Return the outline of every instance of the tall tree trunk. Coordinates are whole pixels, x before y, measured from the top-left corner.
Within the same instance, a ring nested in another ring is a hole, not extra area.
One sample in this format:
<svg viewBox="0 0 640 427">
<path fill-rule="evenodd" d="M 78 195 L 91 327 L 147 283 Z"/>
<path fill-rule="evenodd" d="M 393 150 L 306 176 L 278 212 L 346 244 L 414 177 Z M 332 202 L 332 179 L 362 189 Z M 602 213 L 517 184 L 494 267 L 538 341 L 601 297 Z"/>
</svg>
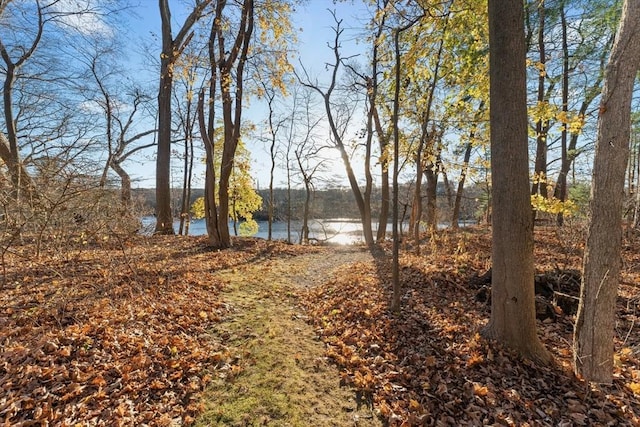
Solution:
<svg viewBox="0 0 640 427">
<path fill-rule="evenodd" d="M 270 145 L 270 159 L 271 163 L 270 167 L 269 184 L 269 193 L 268 216 L 268 240 L 272 241 L 272 233 L 273 227 L 275 202 L 274 191 L 274 180 L 276 161 L 276 134 L 274 129 L 273 116 L 273 105 L 272 107 L 273 98 L 267 93 L 269 109 L 269 113 L 268 120 L 271 138 Z"/>
<path fill-rule="evenodd" d="M 578 154 L 577 146 L 580 133 L 572 133 L 564 156 L 562 156 L 563 160 L 556 182 L 557 182 L 554 192 L 554 197 L 564 202 L 567 198 L 567 179 L 573 163 Z M 585 116 L 591 104 L 601 92 L 601 85 L 604 76 L 604 72 L 600 71 L 597 77 L 585 92 L 584 98 L 577 114 L 581 117 Z M 606 60 L 610 51 L 604 48 L 600 57 L 600 69 L 603 70 L 605 69 Z M 606 44 L 611 45 L 613 40 Z"/>
<path fill-rule="evenodd" d="M 600 383 L 611 383 L 613 364 L 613 340 L 617 291 L 621 264 L 622 212 L 626 164 L 628 160 L 629 151 L 631 103 L 634 83 L 640 64 L 640 3 L 636 0 L 625 0 L 618 31 L 605 73 L 605 80 L 599 112 L 598 131 L 592 183 L 589 226 L 585 250 L 580 300 L 575 327 L 574 346 L 575 371 L 588 381 Z"/>
<path fill-rule="evenodd" d="M 208 121 L 205 121 L 204 112 L 204 106 L 205 98 L 204 89 L 199 93 L 198 106 L 198 116 L 200 132 L 205 149 L 205 181 L 204 196 L 205 220 L 209 246 L 216 248 L 220 246 L 220 237 L 218 231 L 218 220 L 216 199 L 215 182 L 216 176 L 215 172 L 214 151 L 214 130 L 213 125 L 214 121 L 215 109 L 212 104 L 209 109 Z M 215 93 L 216 83 L 215 73 L 213 74 L 210 81 L 209 90 L 209 99 L 213 99 Z"/>
<path fill-rule="evenodd" d="M 191 29 L 196 22 L 201 17 L 204 10 L 212 0 L 202 0 L 196 3 L 193 9 L 186 19 L 175 38 L 173 39 L 171 15 L 168 0 L 159 0 L 159 7 L 161 19 L 162 47 L 160 65 L 160 81 L 158 95 L 158 143 L 156 163 L 156 221 L 155 234 L 174 234 L 171 204 L 170 173 L 171 143 L 171 123 L 172 109 L 171 105 L 173 82 L 173 64 L 189 42 L 193 35 Z"/>
<path fill-rule="evenodd" d="M 394 75 L 394 91 L 392 120 L 393 138 L 393 174 L 392 181 L 393 191 L 392 214 L 392 237 L 393 241 L 392 250 L 392 288 L 393 290 L 390 308 L 393 312 L 400 313 L 401 303 L 401 291 L 399 273 L 399 248 L 400 244 L 399 221 L 399 186 L 398 182 L 399 174 L 399 155 L 400 137 L 399 128 L 400 79 L 401 75 L 401 57 L 399 40 L 402 29 L 396 29 L 394 32 L 394 56 L 395 60 Z"/>
<path fill-rule="evenodd" d="M 336 19 L 336 24 L 334 42 L 332 48 L 334 59 L 329 87 L 323 92 L 317 85 L 310 82 L 303 82 L 299 77 L 298 79 L 304 86 L 314 90 L 322 96 L 333 143 L 335 147 L 339 152 L 344 165 L 348 181 L 358 209 L 363 230 L 363 235 L 367 246 L 371 248 L 375 247 L 375 241 L 373 235 L 371 209 L 370 200 L 371 184 L 368 180 L 366 186 L 364 193 L 360 189 L 357 179 L 353 170 L 350 158 L 344 143 L 342 135 L 338 128 L 335 120 L 331 97 L 337 84 L 337 77 L 339 68 L 342 63 L 342 59 L 340 55 L 340 36 L 343 30 L 340 26 L 342 21 Z"/>
<path fill-rule="evenodd" d="M 636 174 L 636 179 L 635 186 L 636 190 L 634 200 L 634 212 L 633 216 L 632 227 L 636 228 L 640 227 L 640 141 L 638 141 L 636 136 L 635 146 L 636 148 L 635 156 Z"/>
<path fill-rule="evenodd" d="M 483 330 L 484 337 L 497 340 L 525 357 L 544 364 L 552 358 L 542 345 L 536 333 L 535 301 L 534 296 L 533 231 L 529 188 L 526 82 L 523 3 L 509 0 L 489 0 L 491 158 L 493 206 L 492 231 L 492 297 L 490 321 Z"/>
<path fill-rule="evenodd" d="M 168 0 L 159 0 L 162 23 L 162 50 L 160 62 L 160 80 L 158 96 L 158 143 L 156 163 L 156 221 L 155 234 L 174 234 L 170 187 L 171 128 L 171 122 L 172 110 L 171 103 L 173 82 L 172 67 L 174 60 L 174 42 L 171 29 L 171 19 Z"/>
<path fill-rule="evenodd" d="M 446 20 L 440 40 L 433 74 L 433 80 L 429 86 L 429 93 L 425 112 L 422 119 L 421 137 L 416 155 L 417 168 L 416 173 L 416 186 L 414 194 L 414 203 L 416 203 L 415 213 L 416 215 L 413 221 L 413 229 L 416 255 L 420 253 L 420 223 L 422 215 L 421 182 L 421 177 L 425 169 L 423 163 L 423 153 L 427 143 L 431 143 L 431 149 L 435 150 L 435 126 L 432 126 L 432 132 L 429 136 L 428 126 L 431 119 L 431 111 L 437 84 L 439 80 L 439 74 L 444 48 L 445 36 L 448 30 L 449 17 L 451 12 L 452 1 L 445 17 Z"/>
<path fill-rule="evenodd" d="M 211 71 L 211 75 L 208 88 L 209 109 L 206 122 L 204 116 L 204 106 L 205 96 L 204 89 L 199 93 L 198 108 L 198 116 L 200 131 L 205 149 L 205 187 L 204 192 L 205 218 L 209 247 L 217 248 L 221 246 L 221 240 L 218 225 L 218 216 L 216 192 L 215 149 L 214 143 L 215 139 L 215 110 L 214 101 L 216 96 L 217 84 L 217 71 L 216 48 L 215 43 L 217 35 L 217 27 L 212 25 L 208 42 L 209 66 Z"/>
<path fill-rule="evenodd" d="M 563 69 L 562 78 L 562 111 L 567 118 L 568 106 L 569 80 L 569 53 L 567 37 L 567 25 L 564 4 L 562 4 L 560 14 L 561 18 L 562 36 Z M 568 123 L 564 123 L 562 128 L 561 137 L 561 168 L 567 163 L 568 159 L 567 145 L 568 133 Z M 567 197 L 567 175 L 561 171 L 556 186 L 558 190 L 558 200 L 565 201 Z M 557 225 L 561 227 L 564 223 L 564 216 L 562 212 L 558 212 L 556 219 Z"/>
<path fill-rule="evenodd" d="M 390 135 L 384 131 L 376 108 L 374 105 L 373 115 L 376 131 L 378 135 L 379 145 L 381 155 L 379 161 L 380 165 L 381 195 L 381 200 L 376 239 L 378 243 L 383 242 L 386 238 L 390 205 L 390 187 L 389 174 L 390 156 L 388 152 L 390 140 Z"/>
<path fill-rule="evenodd" d="M 13 112 L 13 86 L 15 79 L 16 65 L 6 59 L 5 81 L 3 87 L 3 100 L 5 123 L 7 131 L 6 135 L 2 135 L 3 139 L 0 143 L 0 157 L 5 163 L 8 169 L 12 181 L 13 191 L 13 195 L 16 200 L 21 200 L 21 192 L 27 199 L 31 199 L 36 194 L 35 187 L 30 176 L 22 164 L 19 151 L 16 125 Z M 3 58 L 5 52 L 4 47 L 2 47 Z"/>
<path fill-rule="evenodd" d="M 191 223 L 191 217 L 190 208 L 192 189 L 193 168 L 194 158 L 194 149 L 193 138 L 191 130 L 189 139 L 190 151 L 191 155 L 189 157 L 188 171 L 187 175 L 186 196 L 187 203 L 185 213 L 187 217 L 186 222 L 184 234 L 188 236 Z"/>
<path fill-rule="evenodd" d="M 191 102 L 190 100 L 187 106 L 186 117 L 183 124 L 185 132 L 184 144 L 183 175 L 183 181 L 181 201 L 180 216 L 179 228 L 178 235 L 188 235 L 190 189 L 189 186 L 189 176 L 190 170 L 189 168 L 190 158 L 192 158 L 192 153 L 190 150 L 190 142 L 192 146 L 191 112 Z"/>
<path fill-rule="evenodd" d="M 540 194 L 543 198 L 548 198 L 547 185 L 547 138 L 549 129 L 550 117 L 541 117 L 536 122 L 536 152 L 534 170 L 534 177 L 531 189 L 531 195 Z M 545 5 L 544 0 L 541 0 L 538 7 L 539 19 L 538 40 L 539 58 L 540 68 L 538 77 L 537 98 L 538 106 L 548 102 L 545 95 L 546 63 L 546 54 L 544 37 L 545 33 Z M 535 218 L 536 211 L 534 209 L 533 214 Z"/>
<path fill-rule="evenodd" d="M 240 135 L 242 108 L 244 69 L 254 28 L 254 7 L 253 0 L 244 0 L 241 20 L 234 44 L 229 52 L 224 42 L 223 28 L 218 28 L 219 68 L 220 88 L 221 92 L 224 134 L 224 142 L 222 150 L 218 189 L 219 200 L 218 209 L 218 231 L 220 238 L 220 248 L 227 248 L 231 245 L 228 221 L 230 217 L 229 206 L 229 182 L 233 167 L 234 159 Z M 235 81 L 235 105 L 232 98 L 230 82 Z M 237 66 L 233 69 L 237 59 Z"/>
</svg>

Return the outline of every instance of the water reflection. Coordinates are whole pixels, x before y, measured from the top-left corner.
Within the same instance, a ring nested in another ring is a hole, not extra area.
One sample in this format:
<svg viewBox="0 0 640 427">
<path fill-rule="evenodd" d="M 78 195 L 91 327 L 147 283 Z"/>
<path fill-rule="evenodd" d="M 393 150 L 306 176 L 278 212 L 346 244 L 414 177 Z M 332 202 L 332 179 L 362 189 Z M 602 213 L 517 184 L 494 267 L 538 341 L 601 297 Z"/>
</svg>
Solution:
<svg viewBox="0 0 640 427">
<path fill-rule="evenodd" d="M 359 219 L 344 218 L 313 220 L 309 222 L 309 235 L 310 239 L 318 242 L 341 245 L 358 244 L 364 241 L 361 223 Z M 289 236 L 287 228 L 287 223 L 282 221 L 277 221 L 272 224 L 272 239 L 277 240 L 287 240 Z M 206 226 L 204 220 L 192 220 L 189 229 L 189 235 L 206 235 Z M 149 234 L 153 232 L 155 225 L 155 217 L 151 216 L 142 217 L 142 233 Z M 299 242 L 301 233 L 302 223 L 299 221 L 292 221 L 290 236 L 292 242 Z M 253 237 L 268 239 L 268 221 L 258 221 L 259 230 Z M 372 225 L 374 236 L 377 231 L 377 223 L 373 221 Z M 179 221 L 174 222 L 174 228 L 177 232 L 179 225 Z M 473 222 L 468 222 L 464 224 L 461 222 L 460 226 L 470 225 Z M 233 223 L 228 224 L 233 235 Z M 440 227 L 445 228 L 447 224 L 441 224 Z M 389 223 L 388 230 L 390 233 L 391 227 Z"/>
<path fill-rule="evenodd" d="M 343 245 L 360 243 L 364 240 L 361 223 L 358 219 L 342 218 L 335 219 L 313 220 L 309 222 L 309 238 L 315 241 Z M 275 221 L 272 225 L 272 239 L 277 240 L 287 240 L 289 236 L 287 228 L 287 223 L 282 221 Z M 189 235 L 197 236 L 206 234 L 206 225 L 203 219 L 192 220 L 189 227 Z M 146 216 L 141 219 L 142 225 L 142 233 L 147 234 L 152 234 L 155 226 L 155 216 Z M 302 224 L 300 221 L 292 221 L 290 236 L 292 242 L 300 242 Z M 258 221 L 259 230 L 253 237 L 268 239 L 268 221 Z M 178 231 L 179 221 L 174 221 L 174 230 Z M 230 230 L 233 236 L 233 224 L 229 223 Z M 374 230 L 378 226 L 374 223 Z"/>
</svg>

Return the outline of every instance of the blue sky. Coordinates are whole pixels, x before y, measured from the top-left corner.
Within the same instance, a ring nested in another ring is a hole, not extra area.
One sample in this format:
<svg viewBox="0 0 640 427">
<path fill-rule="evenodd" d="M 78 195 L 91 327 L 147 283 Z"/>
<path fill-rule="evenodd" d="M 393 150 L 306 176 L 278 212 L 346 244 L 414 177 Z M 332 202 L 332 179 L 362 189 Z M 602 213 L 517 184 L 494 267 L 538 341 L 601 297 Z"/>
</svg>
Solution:
<svg viewBox="0 0 640 427">
<path fill-rule="evenodd" d="M 330 0 L 311 0 L 306 5 L 297 6 L 293 19 L 294 28 L 303 30 L 298 33 L 298 46 L 299 58 L 312 76 L 317 76 L 321 83 L 326 72 L 324 64 L 332 59 L 332 53 L 326 44 L 335 38 L 332 28 L 335 24 L 329 10 L 335 10 L 338 18 L 344 20 L 342 24 L 345 29 L 342 45 L 346 56 L 359 51 L 363 44 L 358 44 L 357 29 L 367 17 L 359 1 L 334 2 Z M 142 0 L 140 6 L 136 8 L 130 22 L 131 27 L 135 32 L 132 36 L 131 55 L 133 64 L 141 46 L 149 45 L 156 48 L 156 52 L 148 52 L 155 57 L 159 56 L 160 46 L 160 21 L 157 0 Z M 128 163 L 135 180 L 135 187 L 155 187 L 155 166 L 152 149 Z M 269 157 L 263 143 L 250 143 L 249 147 L 252 153 L 254 164 L 252 168 L 255 180 L 263 187 L 268 184 Z M 246 113 L 246 118 L 257 124 L 266 119 L 266 108 L 255 99 Z M 177 26 L 183 22 L 186 12 L 180 1 L 170 1 L 172 9 L 172 17 Z M 151 70 L 146 70 L 149 75 L 148 81 L 153 90 L 157 90 L 157 75 Z M 194 186 L 202 186 L 202 169 L 200 166 L 196 172 Z M 344 175 L 342 164 L 335 163 L 332 173 Z M 284 181 L 284 173 L 280 173 L 276 178 L 276 185 L 282 185 Z M 181 185 L 181 172 L 175 172 L 175 186 Z M 180 164 L 177 159 L 172 161 L 175 166 Z M 293 62 L 298 65 L 298 57 Z"/>
</svg>

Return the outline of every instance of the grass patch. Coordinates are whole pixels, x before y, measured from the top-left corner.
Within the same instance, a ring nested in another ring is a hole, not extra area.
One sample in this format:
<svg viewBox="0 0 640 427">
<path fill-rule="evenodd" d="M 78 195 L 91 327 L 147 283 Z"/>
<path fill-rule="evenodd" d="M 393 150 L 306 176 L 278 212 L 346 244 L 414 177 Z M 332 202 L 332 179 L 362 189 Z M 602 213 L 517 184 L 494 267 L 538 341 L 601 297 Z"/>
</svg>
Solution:
<svg viewBox="0 0 640 427">
<path fill-rule="evenodd" d="M 196 426 L 247 426 L 251 425 L 286 426 L 354 426 L 380 426 L 370 408 L 358 408 L 353 390 L 341 387 L 339 373 L 326 359 L 323 345 L 313 330 L 304 320 L 304 316 L 296 304 L 296 274 L 306 269 L 305 264 L 319 254 L 258 264 L 239 270 L 230 270 L 219 274 L 219 278 L 228 283 L 223 292 L 223 299 L 233 307 L 231 316 L 219 325 L 215 332 L 237 357 L 223 373 L 222 377 L 213 381 L 205 395 L 205 411 L 196 422 Z"/>
</svg>

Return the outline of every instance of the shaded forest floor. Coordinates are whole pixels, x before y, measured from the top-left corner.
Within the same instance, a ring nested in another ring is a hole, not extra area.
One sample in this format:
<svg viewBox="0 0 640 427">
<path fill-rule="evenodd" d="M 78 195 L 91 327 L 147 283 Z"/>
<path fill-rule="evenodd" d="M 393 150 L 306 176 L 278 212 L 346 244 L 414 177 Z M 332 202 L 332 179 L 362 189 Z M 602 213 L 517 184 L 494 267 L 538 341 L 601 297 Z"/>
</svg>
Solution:
<svg viewBox="0 0 640 427">
<path fill-rule="evenodd" d="M 231 251 L 208 251 L 203 238 L 152 237 L 123 241 L 112 239 L 34 256 L 29 245 L 14 248 L 4 255 L 0 297 L 0 424 L 9 425 L 271 425 L 275 426 L 474 425 L 640 425 L 640 334 L 638 329 L 640 269 L 640 240 L 625 242 L 623 283 L 619 294 L 614 384 L 606 387 L 590 387 L 573 376 L 570 365 L 573 318 L 569 302 L 581 258 L 583 237 L 578 229 L 547 229 L 536 232 L 536 267 L 541 289 L 539 334 L 556 359 L 555 366 L 542 368 L 521 360 L 477 335 L 489 316 L 486 273 L 490 265 L 490 236 L 484 229 L 440 233 L 425 240 L 421 256 L 412 255 L 409 247 L 402 257 L 403 311 L 398 315 L 389 314 L 390 266 L 385 257 L 373 258 L 358 248 L 302 247 L 251 239 L 236 240 Z"/>
</svg>

